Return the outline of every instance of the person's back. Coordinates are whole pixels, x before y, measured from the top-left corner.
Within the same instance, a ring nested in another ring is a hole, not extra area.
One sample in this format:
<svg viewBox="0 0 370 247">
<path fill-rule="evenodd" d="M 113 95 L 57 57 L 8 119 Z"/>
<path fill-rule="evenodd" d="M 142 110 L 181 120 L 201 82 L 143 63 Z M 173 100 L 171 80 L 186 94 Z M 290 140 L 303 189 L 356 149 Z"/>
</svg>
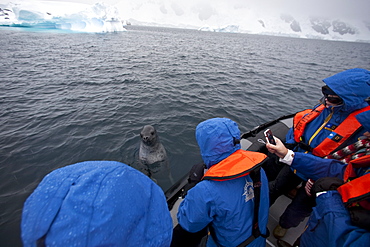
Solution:
<svg viewBox="0 0 370 247">
<path fill-rule="evenodd" d="M 253 182 L 249 175 L 240 178 L 224 181 L 205 180 L 197 184 L 194 188 L 189 191 L 183 204 L 179 210 L 179 222 L 183 228 L 193 232 L 201 230 L 206 226 L 204 222 L 210 222 L 210 227 L 211 237 L 207 246 L 236 246 L 244 241 L 252 234 L 253 217 L 254 202 L 255 203 L 253 191 Z M 261 229 L 265 229 L 268 218 L 268 207 L 267 180 L 263 171 L 261 171 L 262 183 L 263 184 L 260 203 L 261 211 L 259 219 Z M 199 223 L 189 220 L 187 211 L 192 208 L 191 214 L 195 214 Z M 263 246 L 265 243 L 265 239 L 261 238 L 249 246 Z M 204 215 L 203 212 L 209 212 Z M 194 209 L 194 205 L 198 205 Z"/>
<path fill-rule="evenodd" d="M 254 185 L 260 186 L 260 194 L 258 219 L 259 229 L 262 234 L 266 234 L 266 229 L 268 217 L 268 197 L 267 178 L 262 168 L 257 174 L 261 184 L 253 182 L 247 170 L 259 165 L 267 158 L 264 154 L 240 150 L 240 145 L 238 141 L 240 137 L 240 132 L 235 123 L 229 119 L 217 118 L 205 121 L 198 125 L 196 133 L 197 140 L 200 147 L 203 160 L 206 165 L 209 169 L 205 174 L 202 181 L 189 191 L 179 208 L 178 217 L 178 221 L 182 228 L 189 232 L 198 232 L 208 226 L 210 233 L 208 240 L 207 246 L 237 246 L 249 238 L 252 234 L 254 215 L 254 207 L 256 202 Z M 261 236 L 251 242 L 249 246 L 265 246 L 266 239 Z"/>
</svg>

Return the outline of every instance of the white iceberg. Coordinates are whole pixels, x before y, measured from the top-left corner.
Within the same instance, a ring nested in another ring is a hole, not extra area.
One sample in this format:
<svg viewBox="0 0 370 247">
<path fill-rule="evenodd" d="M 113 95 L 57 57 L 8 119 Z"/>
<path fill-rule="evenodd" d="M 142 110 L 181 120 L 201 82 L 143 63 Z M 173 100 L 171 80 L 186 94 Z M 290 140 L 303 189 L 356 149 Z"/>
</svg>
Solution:
<svg viewBox="0 0 370 247">
<path fill-rule="evenodd" d="M 126 31 L 119 16 L 118 10 L 114 7 L 105 5 L 104 3 L 97 3 L 93 5 L 67 2 L 35 1 L 19 1 L 6 4 L 0 4 L 0 26 L 23 27 L 35 28 L 58 29 L 82 32 L 107 32 Z"/>
</svg>

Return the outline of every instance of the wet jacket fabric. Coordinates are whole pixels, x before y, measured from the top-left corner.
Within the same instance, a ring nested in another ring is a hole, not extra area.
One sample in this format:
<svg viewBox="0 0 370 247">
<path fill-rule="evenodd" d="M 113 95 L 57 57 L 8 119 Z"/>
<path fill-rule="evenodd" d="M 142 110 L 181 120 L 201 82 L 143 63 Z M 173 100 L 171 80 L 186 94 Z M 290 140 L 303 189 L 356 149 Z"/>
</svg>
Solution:
<svg viewBox="0 0 370 247">
<path fill-rule="evenodd" d="M 348 165 L 337 160 L 329 159 L 324 159 L 311 155 L 302 155 L 301 153 L 295 153 L 294 161 L 292 165 L 304 179 L 309 178 L 316 180 L 323 177 L 336 177 L 346 181 L 350 173 L 352 178 L 351 182 L 351 186 L 347 187 L 348 182 L 338 188 L 338 191 L 329 191 L 325 194 L 320 195 L 316 199 L 316 207 L 314 207 L 307 224 L 307 228 L 303 234 L 301 240 L 301 246 L 368 246 L 370 239 L 370 232 L 352 224 L 349 212 L 345 205 L 346 199 L 345 197 L 351 195 L 361 195 L 368 194 L 369 189 L 368 185 L 369 181 L 364 177 L 369 176 L 370 171 L 368 162 L 369 155 L 363 156 L 352 161 Z M 365 208 L 369 205 L 368 201 L 364 200 L 358 203 Z M 352 163 L 359 163 L 359 166 L 352 165 Z M 363 178 L 365 178 L 365 184 L 363 184 Z M 309 165 L 304 163 L 310 161 Z M 352 179 L 357 176 L 359 179 Z M 346 196 L 342 197 L 340 193 Z M 306 160 L 310 156 L 310 160 Z"/>
<path fill-rule="evenodd" d="M 329 191 L 316 197 L 316 207 L 313 208 L 313 211 L 309 219 L 307 228 L 302 235 L 301 238 L 300 246 L 304 247 L 319 246 L 340 246 L 344 247 L 351 246 L 369 246 L 370 240 L 370 232 L 356 226 L 352 225 L 350 215 L 347 209 L 345 208 L 340 195 L 337 191 Z"/>
<path fill-rule="evenodd" d="M 223 181 L 207 180 L 200 181 L 196 186 L 189 190 L 183 202 L 180 204 L 177 216 L 179 224 L 187 231 L 192 232 L 197 232 L 208 226 L 210 230 L 210 235 L 207 242 L 207 246 L 236 246 L 251 236 L 253 221 L 254 197 L 253 182 L 249 175 Z M 228 158 L 231 154 L 240 149 L 240 145 L 235 143 L 234 139 L 240 139 L 240 132 L 236 124 L 231 120 L 223 118 L 217 118 L 205 121 L 197 126 L 196 136 L 204 162 L 209 168 L 221 161 Z M 263 230 L 262 234 L 266 234 L 266 229 L 268 217 L 269 202 L 268 189 L 268 184 L 265 172 L 261 168 L 261 188 L 259 213 L 258 217 L 260 226 Z M 249 246 L 266 246 L 266 240 L 262 237 L 257 237 Z"/>
<path fill-rule="evenodd" d="M 308 144 L 309 140 L 325 121 L 325 120 L 332 112 L 333 114 L 330 120 L 326 125 L 313 139 L 309 145 L 313 148 L 317 147 L 327 136 L 332 133 L 331 129 L 332 125 L 337 126 L 347 118 L 349 114 L 356 110 L 368 106 L 368 103 L 364 101 L 370 94 L 370 71 L 363 69 L 357 68 L 344 71 L 323 80 L 338 96 L 342 98 L 344 103 L 342 105 L 326 108 L 322 112 L 322 113 L 306 126 L 304 133 L 302 137 L 304 143 Z M 293 127 L 288 133 L 286 137 L 286 143 L 295 143 L 294 138 L 294 132 Z M 348 143 L 352 143 L 356 141 L 360 134 L 354 136 L 347 140 Z M 295 151 L 300 152 L 304 152 L 306 151 L 298 147 Z"/>
<path fill-rule="evenodd" d="M 306 181 L 309 179 L 315 180 L 314 181 L 324 177 L 335 177 L 343 179 L 347 166 L 348 165 L 344 163 L 334 159 L 325 159 L 309 154 L 295 153 L 294 159 L 290 167 L 296 172 L 296 174 L 300 177 Z M 358 169 L 358 176 L 361 176 L 370 172 L 370 170 L 366 169 Z"/>
<path fill-rule="evenodd" d="M 199 124 L 196 128 L 196 137 L 203 161 L 208 168 L 226 158 L 237 150 L 241 148 L 240 144 L 236 142 L 240 140 L 240 131 L 236 123 L 230 119 L 224 118 L 214 118 L 205 121 Z"/>
<path fill-rule="evenodd" d="M 37 241 L 44 238 L 45 246 L 157 246 L 170 246 L 172 235 L 172 221 L 163 191 L 150 179 L 138 171 L 122 163 L 110 161 L 88 161 L 64 167 L 56 170 L 47 175 L 25 202 L 23 210 L 21 226 L 23 246 L 36 246 Z"/>
<path fill-rule="evenodd" d="M 206 246 L 236 246 L 248 238 L 252 233 L 254 200 L 253 187 L 253 182 L 249 175 L 246 176 L 235 179 L 224 181 L 203 180 L 190 190 L 184 200 L 180 205 L 179 210 L 177 215 L 179 224 L 186 230 L 190 232 L 197 232 L 209 225 L 211 233 Z M 266 229 L 268 217 L 269 202 L 268 195 L 268 184 L 266 176 L 262 168 L 261 170 L 262 185 L 261 192 L 261 199 L 259 211 L 259 221 L 260 229 Z M 260 237 L 254 241 L 248 246 L 266 246 L 266 241 L 264 238 Z M 263 234 L 267 234 L 264 230 Z"/>
</svg>

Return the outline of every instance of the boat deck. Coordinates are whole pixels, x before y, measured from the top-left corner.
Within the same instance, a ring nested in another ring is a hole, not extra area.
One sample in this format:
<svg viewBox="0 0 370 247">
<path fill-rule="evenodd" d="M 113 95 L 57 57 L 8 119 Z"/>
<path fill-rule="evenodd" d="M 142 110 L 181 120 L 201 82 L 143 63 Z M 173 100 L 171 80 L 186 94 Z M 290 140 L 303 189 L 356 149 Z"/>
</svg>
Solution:
<svg viewBox="0 0 370 247">
<path fill-rule="evenodd" d="M 270 235 L 267 240 L 266 242 L 266 246 L 277 246 L 277 239 L 273 236 L 273 232 L 274 228 L 278 225 L 280 215 L 282 214 L 291 201 L 291 199 L 283 195 L 283 196 L 279 197 L 276 201 L 270 208 L 269 213 L 268 228 L 270 231 Z M 300 225 L 295 228 L 292 228 L 288 230 L 286 234 L 282 239 L 287 242 L 291 244 L 293 244 L 298 237 L 303 233 L 305 227 L 308 220 L 308 218 L 306 218 Z"/>
</svg>

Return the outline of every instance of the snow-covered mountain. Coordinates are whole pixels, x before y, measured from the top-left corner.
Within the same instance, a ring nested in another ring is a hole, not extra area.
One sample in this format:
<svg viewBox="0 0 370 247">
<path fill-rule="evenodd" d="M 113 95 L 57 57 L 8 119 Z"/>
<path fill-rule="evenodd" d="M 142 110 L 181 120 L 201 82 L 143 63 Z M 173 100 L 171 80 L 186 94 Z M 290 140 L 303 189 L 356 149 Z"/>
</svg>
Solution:
<svg viewBox="0 0 370 247">
<path fill-rule="evenodd" d="M 370 43 L 370 23 L 360 22 L 355 23 L 342 21 L 338 19 L 333 19 L 333 20 L 325 18 L 311 17 L 298 21 L 291 16 L 286 14 L 276 18 L 273 22 L 271 19 L 266 21 L 262 18 L 254 21 L 261 25 L 262 28 L 250 29 L 244 25 L 228 25 L 217 27 L 204 26 L 199 29 L 204 31 L 225 32 L 234 32 L 247 33 L 264 34 L 282 36 L 286 36 L 304 38 L 323 39 L 330 40 L 349 41 L 366 42 Z"/>
<path fill-rule="evenodd" d="M 302 2 L 298 0 L 276 0 L 272 1 L 264 0 L 215 0 L 211 1 L 203 0 L 189 0 L 185 1 L 175 0 L 104 0 L 93 5 L 89 4 L 57 1 L 25 0 L 9 0 L 14 2 L 0 5 L 0 26 L 22 26 L 31 27 L 65 29 L 78 31 L 97 32 L 122 31 L 126 23 L 131 23 L 135 25 L 144 25 L 198 29 L 203 31 L 224 32 L 231 32 L 272 35 L 331 40 L 366 42 L 370 44 L 370 19 L 365 6 L 359 6 L 355 9 L 363 9 L 364 15 L 343 15 L 334 9 L 340 9 L 339 4 L 345 1 L 333 1 L 326 0 L 332 4 L 328 6 L 329 11 L 324 11 L 324 4 L 314 5 L 312 9 L 293 8 L 295 3 Z M 282 3 L 291 3 L 283 8 Z M 362 18 L 367 15 L 367 20 Z M 315 0 L 310 0 L 316 4 Z M 275 6 L 266 7 L 273 4 Z"/>
<path fill-rule="evenodd" d="M 366 1 L 339 0 L 335 1 L 327 0 L 323 2 L 316 0 L 305 1 L 297 0 L 215 0 L 211 1 L 201 0 L 178 1 L 174 0 L 122 0 L 116 5 L 123 17 L 133 24 L 152 25 L 172 27 L 193 28 L 206 31 L 225 32 L 232 32 L 273 35 L 332 40 L 353 41 L 370 42 L 370 18 L 365 9 L 370 8 L 360 4 Z M 346 1 L 347 5 L 342 5 Z"/>
</svg>

